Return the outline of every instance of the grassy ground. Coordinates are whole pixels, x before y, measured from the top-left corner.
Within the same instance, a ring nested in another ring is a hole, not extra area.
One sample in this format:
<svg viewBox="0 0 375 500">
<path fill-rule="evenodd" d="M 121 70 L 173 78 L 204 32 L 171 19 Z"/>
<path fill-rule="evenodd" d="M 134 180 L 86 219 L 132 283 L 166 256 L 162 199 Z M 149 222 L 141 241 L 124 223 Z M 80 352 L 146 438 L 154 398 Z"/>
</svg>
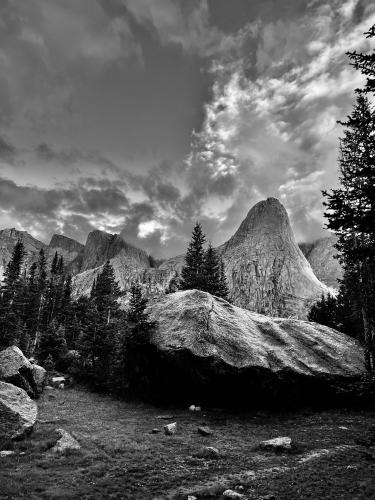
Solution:
<svg viewBox="0 0 375 500">
<path fill-rule="evenodd" d="M 25 440 L 13 444 L 15 455 L 0 459 L 0 498 L 55 499 L 97 499 L 106 498 L 143 499 L 187 499 L 189 494 L 202 498 L 218 498 L 226 488 L 237 488 L 249 498 L 258 498 L 272 494 L 279 500 L 306 499 L 375 499 L 375 451 L 373 459 L 368 447 L 375 444 L 375 432 L 371 433 L 370 427 L 375 423 L 375 412 L 346 411 L 306 412 L 279 415 L 267 413 L 231 414 L 217 410 L 193 414 L 187 410 L 161 409 L 147 405 L 118 401 L 77 388 L 46 391 L 39 402 L 39 421 L 32 435 Z M 74 435 L 83 447 L 80 453 L 61 457 L 51 456 L 47 451 L 56 440 L 55 429 L 61 427 Z M 286 455 L 258 451 L 255 446 L 262 440 L 273 438 L 279 436 L 291 436 L 296 443 L 294 452 Z M 177 435 L 151 434 L 151 430 L 168 422 L 156 417 L 165 414 L 173 415 L 178 427 Z M 213 461 L 196 456 L 203 446 L 214 446 L 220 451 L 221 457 Z M 197 433 L 197 426 L 207 423 L 215 433 L 205 438 Z"/>
</svg>

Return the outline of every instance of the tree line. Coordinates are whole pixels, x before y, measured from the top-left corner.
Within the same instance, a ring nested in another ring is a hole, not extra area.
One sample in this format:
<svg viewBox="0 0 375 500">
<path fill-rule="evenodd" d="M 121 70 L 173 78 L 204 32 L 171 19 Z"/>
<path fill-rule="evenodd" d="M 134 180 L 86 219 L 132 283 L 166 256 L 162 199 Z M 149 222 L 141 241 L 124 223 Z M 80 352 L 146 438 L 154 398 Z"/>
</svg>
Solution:
<svg viewBox="0 0 375 500">
<path fill-rule="evenodd" d="M 365 86 L 355 91 L 356 100 L 351 113 L 346 121 L 338 122 L 344 129 L 343 136 L 340 140 L 339 157 L 339 187 L 323 193 L 325 200 L 327 227 L 337 235 L 338 241 L 336 245 L 338 256 L 343 268 L 343 277 L 340 282 L 338 296 L 327 295 L 313 306 L 309 314 L 309 319 L 338 329 L 361 340 L 365 347 L 365 365 L 370 373 L 375 374 L 375 110 L 368 96 L 375 93 L 375 51 L 369 54 L 354 52 L 348 53 L 351 65 L 365 76 L 367 80 Z M 365 35 L 369 38 L 375 38 L 375 24 Z"/>
</svg>

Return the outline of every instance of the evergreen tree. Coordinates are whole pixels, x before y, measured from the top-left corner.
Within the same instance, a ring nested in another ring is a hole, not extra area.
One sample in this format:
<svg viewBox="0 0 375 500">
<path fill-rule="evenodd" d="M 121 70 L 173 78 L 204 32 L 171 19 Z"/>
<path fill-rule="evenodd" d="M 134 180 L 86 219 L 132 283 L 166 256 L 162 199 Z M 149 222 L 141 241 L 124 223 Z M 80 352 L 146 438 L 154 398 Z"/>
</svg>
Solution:
<svg viewBox="0 0 375 500">
<path fill-rule="evenodd" d="M 229 301 L 229 290 L 226 275 L 225 269 L 225 265 L 222 259 L 221 258 L 220 265 L 220 283 L 219 294 L 218 296 L 228 301 Z"/>
<path fill-rule="evenodd" d="M 308 321 L 314 322 L 330 327 L 330 328 L 341 329 L 341 325 L 339 321 L 339 307 L 338 300 L 328 292 L 327 298 L 323 293 L 321 297 L 321 300 L 314 304 L 311 308 L 308 314 Z"/>
<path fill-rule="evenodd" d="M 130 289 L 130 294 L 128 314 L 128 320 L 132 323 L 137 325 L 141 327 L 145 324 L 147 324 L 147 315 L 145 311 L 147 306 L 147 298 L 143 297 L 141 284 L 133 282 Z"/>
<path fill-rule="evenodd" d="M 367 77 L 367 81 L 366 85 L 364 89 L 365 92 L 375 92 L 375 50 L 368 54 L 358 53 L 356 51 L 348 53 L 352 65 L 363 74 Z M 368 38 L 375 38 L 375 25 L 373 25 L 365 35 Z"/>
<path fill-rule="evenodd" d="M 181 285 L 180 283 L 181 290 L 195 289 L 202 290 L 204 285 L 203 281 L 204 251 L 205 236 L 202 230 L 201 224 L 197 222 L 193 230 L 192 235 L 185 258 L 185 265 L 182 270 L 181 275 Z"/>
<path fill-rule="evenodd" d="M 56 321 L 52 321 L 48 326 L 44 332 L 43 330 L 40 340 L 38 350 L 38 356 L 42 363 L 47 359 L 50 354 L 55 364 L 59 363 L 66 353 L 67 351 L 67 347 L 65 337 L 65 329 L 61 324 L 60 327 Z"/>
<path fill-rule="evenodd" d="M 211 294 L 216 296 L 220 296 L 221 292 L 221 263 L 216 251 L 212 246 L 210 242 L 204 256 L 202 271 L 202 282 L 201 289 Z"/>
<path fill-rule="evenodd" d="M 119 310 L 118 299 L 121 293 L 120 289 L 115 277 L 113 267 L 108 260 L 103 267 L 102 272 L 98 275 L 95 283 L 95 287 L 92 291 L 92 298 L 95 302 L 99 313 L 105 320 L 109 324 L 113 316 L 115 317 Z"/>
<path fill-rule="evenodd" d="M 7 265 L 4 275 L 4 280 L 1 287 L 0 308 L 0 348 L 8 347 L 17 341 L 18 329 L 17 325 L 19 320 L 22 315 L 24 306 L 24 287 L 25 285 L 22 273 L 22 267 L 25 253 L 23 243 L 18 241 L 13 250 L 11 259 Z"/>
<path fill-rule="evenodd" d="M 362 322 L 363 336 L 366 353 L 366 367 L 372 373 L 375 369 L 375 313 L 374 309 L 375 297 L 375 199 L 375 118 L 374 111 L 365 95 L 359 94 L 353 111 L 346 121 L 340 123 L 345 127 L 344 136 L 341 140 L 339 161 L 340 165 L 340 187 L 331 191 L 323 193 L 327 199 L 325 205 L 327 209 L 325 215 L 328 220 L 327 227 L 335 232 L 338 237 L 337 249 L 340 251 L 344 272 L 358 283 L 358 301 Z"/>
</svg>

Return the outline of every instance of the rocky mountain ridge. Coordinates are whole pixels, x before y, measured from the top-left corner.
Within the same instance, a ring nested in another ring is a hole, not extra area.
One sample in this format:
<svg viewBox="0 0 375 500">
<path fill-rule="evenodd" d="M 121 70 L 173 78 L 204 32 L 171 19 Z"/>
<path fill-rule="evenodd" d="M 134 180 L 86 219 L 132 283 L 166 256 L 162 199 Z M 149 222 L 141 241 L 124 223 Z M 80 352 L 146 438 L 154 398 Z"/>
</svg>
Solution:
<svg viewBox="0 0 375 500">
<path fill-rule="evenodd" d="M 225 264 L 231 300 L 237 306 L 275 316 L 304 317 L 308 306 L 329 289 L 315 275 L 309 263 L 296 243 L 286 210 L 276 198 L 269 198 L 256 204 L 249 212 L 234 235 L 225 243 L 217 248 Z M 164 293 L 170 282 L 181 270 L 184 263 L 184 255 L 176 256 L 165 261 L 158 267 L 154 267 L 154 261 L 145 251 L 129 244 L 119 235 L 96 230 L 90 232 L 84 245 L 62 235 L 54 235 L 49 245 L 39 242 L 24 232 L 18 232 L 13 229 L 0 232 L 0 255 L 5 263 L 9 260 L 12 248 L 20 235 L 27 244 L 28 260 L 34 260 L 41 247 L 50 257 L 56 251 L 63 256 L 69 272 L 74 276 L 73 285 L 75 296 L 89 293 L 94 279 L 106 261 L 110 260 L 121 288 L 125 291 L 129 290 L 132 281 L 139 281 L 148 295 L 152 297 Z M 314 262 L 318 262 L 319 245 L 315 250 Z M 7 248 L 7 252 L 1 253 L 3 246 Z M 13 236 L 7 237 L 9 230 Z"/>
</svg>

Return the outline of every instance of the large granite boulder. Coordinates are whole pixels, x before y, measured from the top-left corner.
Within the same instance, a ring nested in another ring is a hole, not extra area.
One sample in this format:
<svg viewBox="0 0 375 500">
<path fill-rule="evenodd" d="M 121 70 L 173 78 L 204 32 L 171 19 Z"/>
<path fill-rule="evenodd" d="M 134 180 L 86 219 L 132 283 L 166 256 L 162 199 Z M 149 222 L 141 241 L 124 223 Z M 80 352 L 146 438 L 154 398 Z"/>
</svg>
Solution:
<svg viewBox="0 0 375 500">
<path fill-rule="evenodd" d="M 37 405 L 27 394 L 24 390 L 11 384 L 0 381 L 0 442 L 21 437 L 26 433 L 31 431 L 36 421 L 37 415 Z"/>
<path fill-rule="evenodd" d="M 150 316 L 158 325 L 151 341 L 156 347 L 154 371 L 151 376 L 154 391 L 159 394 L 164 390 L 170 400 L 175 399 L 185 403 L 193 399 L 218 404 L 230 403 L 245 406 L 296 404 L 330 401 L 338 385 L 356 379 L 365 373 L 362 348 L 355 340 L 337 331 L 321 325 L 300 320 L 268 317 L 236 307 L 223 300 L 201 291 L 189 290 L 166 295 L 149 306 Z"/>
<path fill-rule="evenodd" d="M 7 382 L 23 389 L 27 392 L 29 396 L 34 398 L 37 397 L 39 393 L 37 385 L 35 381 L 33 370 L 33 366 L 18 347 L 12 346 L 0 352 L 0 380 Z"/>
</svg>

